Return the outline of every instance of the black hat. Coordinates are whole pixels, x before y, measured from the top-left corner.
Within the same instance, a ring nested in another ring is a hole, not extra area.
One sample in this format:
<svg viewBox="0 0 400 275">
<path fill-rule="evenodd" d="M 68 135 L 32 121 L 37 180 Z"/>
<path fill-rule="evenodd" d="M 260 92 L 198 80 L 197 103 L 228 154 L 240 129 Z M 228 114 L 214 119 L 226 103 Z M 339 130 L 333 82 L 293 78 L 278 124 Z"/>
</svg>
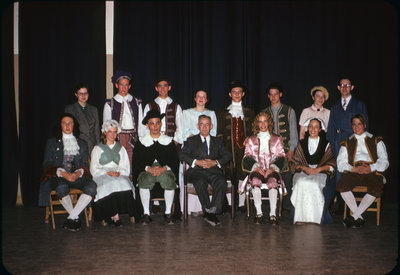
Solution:
<svg viewBox="0 0 400 275">
<path fill-rule="evenodd" d="M 229 90 L 230 92 L 233 88 L 238 87 L 242 88 L 243 92 L 246 93 L 248 88 L 246 88 L 248 87 L 241 82 L 239 81 L 233 81 L 231 82 L 230 82 L 229 86 Z"/>
<path fill-rule="evenodd" d="M 119 70 L 117 71 L 116 71 L 114 75 L 113 75 L 111 79 L 113 84 L 115 85 L 120 79 L 128 79 L 130 82 L 132 79 L 132 74 L 128 72 L 124 72 L 124 71 Z"/>
<path fill-rule="evenodd" d="M 149 110 L 144 118 L 143 117 L 142 124 L 145 125 L 147 124 L 149 119 L 154 118 L 160 118 L 160 120 L 166 115 L 164 114 L 159 114 L 161 113 L 157 110 L 154 109 L 150 110 Z"/>
</svg>

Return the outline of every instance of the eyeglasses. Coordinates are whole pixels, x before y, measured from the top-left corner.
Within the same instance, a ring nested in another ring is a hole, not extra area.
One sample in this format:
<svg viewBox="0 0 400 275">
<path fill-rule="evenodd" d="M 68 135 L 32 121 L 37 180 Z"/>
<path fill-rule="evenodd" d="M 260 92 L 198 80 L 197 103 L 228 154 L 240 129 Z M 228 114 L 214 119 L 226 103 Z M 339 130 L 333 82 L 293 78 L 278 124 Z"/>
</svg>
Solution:
<svg viewBox="0 0 400 275">
<path fill-rule="evenodd" d="M 353 85 L 349 84 L 340 84 L 339 86 L 343 88 L 349 88 Z"/>
</svg>

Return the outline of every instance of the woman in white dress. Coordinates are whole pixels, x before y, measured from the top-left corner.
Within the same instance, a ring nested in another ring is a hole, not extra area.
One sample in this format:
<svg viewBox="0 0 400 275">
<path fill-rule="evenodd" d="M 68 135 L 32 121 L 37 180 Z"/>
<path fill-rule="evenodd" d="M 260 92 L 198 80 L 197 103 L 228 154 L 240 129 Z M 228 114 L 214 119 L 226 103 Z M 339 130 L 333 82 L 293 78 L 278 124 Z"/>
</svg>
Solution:
<svg viewBox="0 0 400 275">
<path fill-rule="evenodd" d="M 195 94 L 194 100 L 197 105 L 193 108 L 183 110 L 182 117 L 182 140 L 186 141 L 187 138 L 200 133 L 197 127 L 198 121 L 198 117 L 201 115 L 206 115 L 210 117 L 213 127 L 210 132 L 210 135 L 216 136 L 217 130 L 217 118 L 215 112 L 206 108 L 206 104 L 208 100 L 207 96 L 207 92 L 204 90 L 197 90 Z M 192 213 L 197 214 L 202 211 L 202 207 L 197 195 L 188 194 L 188 212 L 189 216 Z M 180 191 L 180 203 L 183 207 L 184 192 L 183 183 L 183 164 L 181 164 L 179 173 Z"/>
<path fill-rule="evenodd" d="M 129 157 L 125 149 L 119 142 L 115 140 L 122 129 L 116 120 L 108 120 L 102 124 L 102 142 L 95 146 L 91 154 L 91 158 L 90 171 L 97 186 L 97 194 L 94 200 L 93 207 L 94 217 L 95 221 L 101 221 L 118 226 L 122 225 L 119 215 L 127 213 L 131 218 L 131 222 L 134 222 L 134 217 L 139 217 L 134 198 L 134 187 L 129 179 L 130 167 Z"/>
<path fill-rule="evenodd" d="M 294 216 L 294 223 L 299 223 L 308 222 L 320 224 L 321 222 L 325 201 L 323 192 L 328 176 L 333 177 L 336 166 L 335 158 L 330 145 L 326 138 L 325 130 L 323 122 L 317 118 L 313 118 L 308 120 L 305 124 L 308 129 L 303 140 L 300 140 L 292 159 L 294 163 L 292 167 L 292 172 L 296 172 L 293 178 L 293 191 L 290 199 L 295 209 Z"/>
</svg>

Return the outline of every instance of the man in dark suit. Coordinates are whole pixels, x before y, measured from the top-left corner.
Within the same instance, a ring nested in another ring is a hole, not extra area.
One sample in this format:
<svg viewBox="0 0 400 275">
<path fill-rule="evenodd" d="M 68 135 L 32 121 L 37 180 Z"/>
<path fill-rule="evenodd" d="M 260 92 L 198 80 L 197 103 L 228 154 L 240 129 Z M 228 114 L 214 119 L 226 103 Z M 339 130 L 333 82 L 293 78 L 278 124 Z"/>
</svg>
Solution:
<svg viewBox="0 0 400 275">
<path fill-rule="evenodd" d="M 65 106 L 65 112 L 74 115 L 79 124 L 79 129 L 80 133 L 79 138 L 85 140 L 88 146 L 89 154 L 90 155 L 93 148 L 96 145 L 100 142 L 100 133 L 99 120 L 98 109 L 94 106 L 87 103 L 89 97 L 89 93 L 88 88 L 85 84 L 79 84 L 74 88 L 74 93 L 77 99 L 76 103 L 69 105 Z"/>
<path fill-rule="evenodd" d="M 225 176 L 223 172 L 222 167 L 232 159 L 232 155 L 225 147 L 221 139 L 209 135 L 213 125 L 210 117 L 205 115 L 200 115 L 198 121 L 198 126 L 200 133 L 187 139 L 179 155 L 180 160 L 186 162 L 190 167 L 187 173 L 187 179 L 194 185 L 203 209 L 205 220 L 210 224 L 214 226 L 220 224 L 220 222 L 215 215 L 222 212 L 222 207 L 227 186 Z M 208 183 L 212 188 L 212 199 L 210 202 L 208 191 Z"/>
<path fill-rule="evenodd" d="M 74 117 L 71 114 L 65 113 L 60 117 L 59 129 L 56 137 L 51 138 L 47 141 L 43 165 L 44 169 L 42 177 L 40 181 L 42 183 L 40 192 L 43 202 L 43 198 L 49 198 L 50 189 L 54 189 L 62 205 L 69 214 L 63 226 L 66 229 L 73 231 L 79 231 L 81 227 L 81 222 L 78 216 L 90 202 L 97 192 L 95 182 L 91 180 L 91 176 L 88 166 L 88 148 L 86 142 L 75 137 L 79 135 L 78 125 Z M 75 207 L 73 205 L 69 193 L 70 188 L 75 188 L 83 191 Z"/>
</svg>

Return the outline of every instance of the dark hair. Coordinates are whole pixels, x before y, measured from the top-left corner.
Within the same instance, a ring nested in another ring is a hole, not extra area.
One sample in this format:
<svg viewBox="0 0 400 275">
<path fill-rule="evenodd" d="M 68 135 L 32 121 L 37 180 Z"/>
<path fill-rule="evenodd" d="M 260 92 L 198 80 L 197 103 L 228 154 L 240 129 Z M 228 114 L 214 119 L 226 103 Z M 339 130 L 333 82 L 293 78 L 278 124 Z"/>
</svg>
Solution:
<svg viewBox="0 0 400 275">
<path fill-rule="evenodd" d="M 87 85 L 84 83 L 80 83 L 76 84 L 73 88 L 73 90 L 74 96 L 80 89 L 85 88 L 86 88 L 89 94 L 89 89 L 88 85 Z"/>
<path fill-rule="evenodd" d="M 211 117 L 207 115 L 203 115 L 205 114 L 201 115 L 198 117 L 198 121 L 200 121 L 200 119 L 205 118 L 206 118 L 211 122 L 212 122 Z"/>
<path fill-rule="evenodd" d="M 339 84 L 341 80 L 346 79 L 350 81 L 351 85 L 353 85 L 353 82 L 351 78 L 346 75 L 342 75 L 339 79 L 338 82 Z"/>
<path fill-rule="evenodd" d="M 206 89 L 200 88 L 201 89 L 197 89 L 195 92 L 194 97 L 195 98 L 198 92 L 202 91 L 206 93 L 207 97 L 207 103 L 211 102 L 210 101 L 210 96 L 208 92 L 207 93 Z"/>
<path fill-rule="evenodd" d="M 64 113 L 59 117 L 58 122 L 55 126 L 55 135 L 57 139 L 62 139 L 63 134 L 61 126 L 61 122 L 64 117 L 68 117 L 72 118 L 74 124 L 73 129 L 73 135 L 77 138 L 79 137 L 80 133 L 79 128 L 79 124 L 78 122 L 72 114 L 68 113 Z"/>
<path fill-rule="evenodd" d="M 367 124 L 367 120 L 366 118 L 363 114 L 357 113 L 359 114 L 356 114 L 351 117 L 351 121 L 350 121 L 352 125 L 353 120 L 355 119 L 359 119 L 364 126 L 368 125 Z"/>
<path fill-rule="evenodd" d="M 274 82 L 270 84 L 269 85 L 267 88 L 267 92 L 268 94 L 271 89 L 276 89 L 281 93 L 283 93 L 283 87 L 281 83 L 277 82 Z"/>
<path fill-rule="evenodd" d="M 158 81 L 157 79 L 155 83 L 154 81 L 154 86 L 157 86 L 159 82 L 160 83 L 162 81 L 164 81 L 168 83 L 168 86 L 171 86 L 171 81 L 169 79 L 165 78 L 159 78 Z"/>
</svg>

